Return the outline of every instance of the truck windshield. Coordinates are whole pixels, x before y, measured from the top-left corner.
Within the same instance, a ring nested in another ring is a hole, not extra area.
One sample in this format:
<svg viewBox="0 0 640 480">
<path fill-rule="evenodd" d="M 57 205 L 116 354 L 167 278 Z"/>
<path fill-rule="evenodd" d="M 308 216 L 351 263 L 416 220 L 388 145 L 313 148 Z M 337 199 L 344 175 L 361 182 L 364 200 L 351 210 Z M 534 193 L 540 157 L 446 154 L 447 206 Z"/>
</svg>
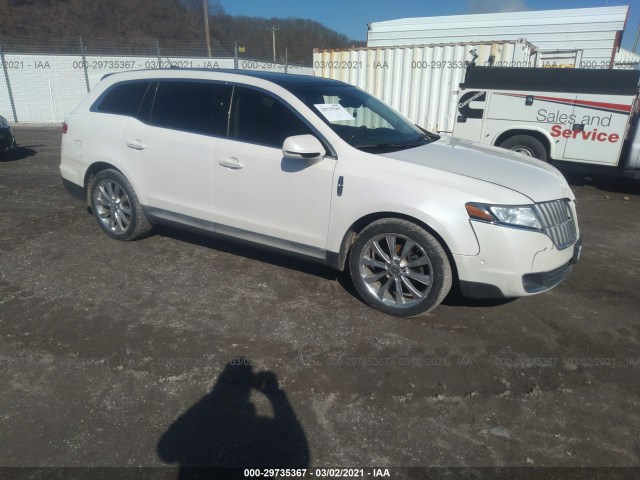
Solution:
<svg viewBox="0 0 640 480">
<path fill-rule="evenodd" d="M 439 137 L 413 125 L 385 104 L 371 95 L 353 86 L 307 86 L 291 89 L 291 91 L 337 133 L 345 141 L 356 148 L 375 152 L 385 152 L 416 147 L 437 140 Z"/>
</svg>

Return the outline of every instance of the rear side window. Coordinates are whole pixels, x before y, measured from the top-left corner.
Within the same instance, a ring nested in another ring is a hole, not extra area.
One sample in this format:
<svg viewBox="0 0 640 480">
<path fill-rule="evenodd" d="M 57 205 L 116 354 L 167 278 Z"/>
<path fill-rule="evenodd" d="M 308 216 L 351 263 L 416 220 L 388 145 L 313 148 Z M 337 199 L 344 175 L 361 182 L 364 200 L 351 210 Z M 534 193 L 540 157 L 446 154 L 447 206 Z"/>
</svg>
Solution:
<svg viewBox="0 0 640 480">
<path fill-rule="evenodd" d="M 150 82 L 142 81 L 144 82 L 129 82 L 118 84 L 110 89 L 102 99 L 98 103 L 95 108 L 97 112 L 131 116 L 136 116 L 139 107 L 143 97 L 148 87 Z"/>
<path fill-rule="evenodd" d="M 159 81 L 149 123 L 156 126 L 206 135 L 226 135 L 228 113 L 232 87 L 227 85 L 208 82 L 170 81 Z"/>
<path fill-rule="evenodd" d="M 280 101 L 265 93 L 247 88 L 241 87 L 236 87 L 234 97 L 230 125 L 229 137 L 240 140 L 274 147 L 281 148 L 285 139 L 290 136 L 308 134 L 313 134 L 310 128 L 294 113 Z"/>
</svg>

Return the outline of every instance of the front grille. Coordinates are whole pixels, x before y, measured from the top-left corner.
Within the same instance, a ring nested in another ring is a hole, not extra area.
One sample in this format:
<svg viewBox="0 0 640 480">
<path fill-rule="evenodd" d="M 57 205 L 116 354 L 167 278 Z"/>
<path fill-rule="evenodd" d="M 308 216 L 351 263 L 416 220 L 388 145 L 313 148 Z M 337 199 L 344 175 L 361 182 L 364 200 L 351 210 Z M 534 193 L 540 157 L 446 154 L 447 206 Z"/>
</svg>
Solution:
<svg viewBox="0 0 640 480">
<path fill-rule="evenodd" d="M 561 250 L 566 248 L 575 243 L 577 236 L 576 222 L 573 216 L 569 200 L 563 199 L 537 203 L 535 207 L 542 223 L 543 231 L 550 237 L 557 249 Z"/>
</svg>

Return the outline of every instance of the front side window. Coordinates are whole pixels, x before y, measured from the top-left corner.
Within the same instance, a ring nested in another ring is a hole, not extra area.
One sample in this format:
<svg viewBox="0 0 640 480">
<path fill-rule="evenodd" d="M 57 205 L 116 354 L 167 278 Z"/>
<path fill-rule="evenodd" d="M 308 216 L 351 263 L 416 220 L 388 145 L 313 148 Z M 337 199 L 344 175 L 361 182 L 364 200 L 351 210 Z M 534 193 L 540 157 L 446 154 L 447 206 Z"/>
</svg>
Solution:
<svg viewBox="0 0 640 480">
<path fill-rule="evenodd" d="M 353 86 L 308 86 L 295 88 L 290 90 L 337 133 L 341 138 L 354 147 L 364 150 L 379 151 L 389 151 L 420 146 L 435 140 L 440 137 L 422 130 L 408 121 L 375 97 Z"/>
<path fill-rule="evenodd" d="M 313 134 L 311 130 L 301 119 L 279 100 L 263 92 L 243 87 L 235 87 L 229 130 L 229 137 L 235 139 L 278 148 L 282 147 L 284 141 L 287 137 L 296 135 Z"/>
<path fill-rule="evenodd" d="M 101 99 L 94 109 L 98 112 L 130 116 L 135 116 L 137 112 L 143 97 L 148 87 L 150 82 L 144 81 L 129 82 L 117 84 L 108 91 Z"/>
<path fill-rule="evenodd" d="M 151 125 L 205 135 L 225 135 L 226 131 L 229 106 L 232 89 L 229 85 L 206 82 L 177 80 L 173 81 L 159 81 L 157 88 L 149 121 Z"/>
</svg>

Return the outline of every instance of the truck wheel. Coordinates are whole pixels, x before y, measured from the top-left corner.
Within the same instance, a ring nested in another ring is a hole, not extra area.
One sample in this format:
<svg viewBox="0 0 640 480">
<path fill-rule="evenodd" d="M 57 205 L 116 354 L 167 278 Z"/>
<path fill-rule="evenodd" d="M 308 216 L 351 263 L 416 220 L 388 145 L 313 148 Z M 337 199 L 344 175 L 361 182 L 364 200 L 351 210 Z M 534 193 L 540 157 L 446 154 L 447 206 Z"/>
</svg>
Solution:
<svg viewBox="0 0 640 480">
<path fill-rule="evenodd" d="M 385 313 L 400 317 L 413 317 L 430 311 L 439 305 L 451 288 L 452 280 L 452 272 L 446 253 L 438 241 L 424 229 L 406 220 L 394 219 L 382 219 L 372 223 L 359 234 L 351 249 L 349 263 L 351 278 L 359 294 L 368 304 Z"/>
<path fill-rule="evenodd" d="M 517 135 L 510 137 L 500 143 L 499 147 L 511 150 L 527 156 L 533 157 L 543 161 L 548 161 L 548 157 L 546 149 L 542 143 L 536 138 L 526 135 Z"/>
</svg>

